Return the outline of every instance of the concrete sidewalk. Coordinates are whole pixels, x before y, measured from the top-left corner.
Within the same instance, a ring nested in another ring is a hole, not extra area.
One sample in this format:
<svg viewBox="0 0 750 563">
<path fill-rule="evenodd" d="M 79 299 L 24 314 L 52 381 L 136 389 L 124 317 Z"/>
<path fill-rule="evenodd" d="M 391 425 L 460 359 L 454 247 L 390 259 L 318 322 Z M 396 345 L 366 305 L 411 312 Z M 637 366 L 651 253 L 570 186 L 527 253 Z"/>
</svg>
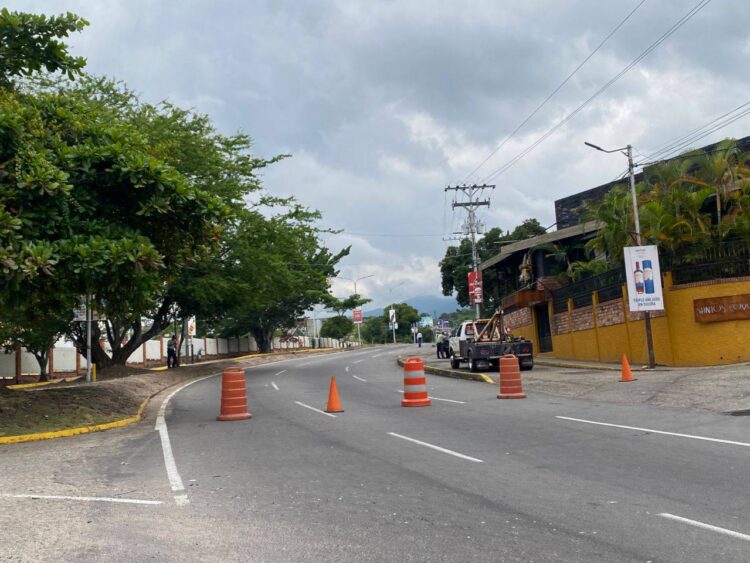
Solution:
<svg viewBox="0 0 750 563">
<path fill-rule="evenodd" d="M 638 370 L 635 374 L 636 380 L 628 383 L 620 382 L 619 368 L 602 369 L 594 363 L 569 362 L 564 365 L 544 365 L 539 360 L 534 370 L 521 372 L 524 388 L 528 392 L 535 392 L 588 400 L 625 404 L 644 404 L 674 408 L 699 409 L 727 413 L 747 411 L 750 416 L 750 364 L 738 364 L 722 366 L 694 368 L 663 368 L 651 371 Z M 451 370 L 449 360 L 425 358 L 426 368 L 438 368 L 438 370 L 425 369 L 435 374 L 464 379 L 477 379 L 467 369 Z M 488 370 L 481 373 L 495 383 L 499 380 L 496 372 Z"/>
</svg>

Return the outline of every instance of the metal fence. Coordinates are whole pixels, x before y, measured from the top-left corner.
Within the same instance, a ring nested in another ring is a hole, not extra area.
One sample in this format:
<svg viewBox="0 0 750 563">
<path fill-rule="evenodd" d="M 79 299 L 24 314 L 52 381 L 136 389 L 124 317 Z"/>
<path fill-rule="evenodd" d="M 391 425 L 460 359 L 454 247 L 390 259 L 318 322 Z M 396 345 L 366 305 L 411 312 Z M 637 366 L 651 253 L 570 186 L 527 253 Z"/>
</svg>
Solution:
<svg viewBox="0 0 750 563">
<path fill-rule="evenodd" d="M 684 284 L 719 279 L 750 276 L 750 245 L 744 241 L 733 240 L 723 242 L 689 255 L 674 258 L 666 263 L 662 268 L 671 270 L 674 284 Z"/>
<path fill-rule="evenodd" d="M 600 302 L 606 301 L 620 297 L 622 293 L 621 287 L 625 282 L 625 272 L 624 267 L 618 267 L 606 272 L 577 282 L 573 282 L 552 291 L 554 313 L 567 312 L 567 300 L 572 298 L 574 309 L 592 305 L 594 291 L 598 292 Z"/>
</svg>

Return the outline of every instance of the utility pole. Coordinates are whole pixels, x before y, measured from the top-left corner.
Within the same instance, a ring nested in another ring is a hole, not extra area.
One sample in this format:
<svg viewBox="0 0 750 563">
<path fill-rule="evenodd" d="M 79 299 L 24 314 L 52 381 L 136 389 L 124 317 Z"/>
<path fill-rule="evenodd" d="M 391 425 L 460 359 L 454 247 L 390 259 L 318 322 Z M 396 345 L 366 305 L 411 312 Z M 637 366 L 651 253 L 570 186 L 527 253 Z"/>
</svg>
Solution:
<svg viewBox="0 0 750 563">
<path fill-rule="evenodd" d="M 461 233 L 452 233 L 455 235 L 469 235 L 472 247 L 472 268 L 476 277 L 478 274 L 479 259 L 476 244 L 476 235 L 479 233 L 480 225 L 476 217 L 476 210 L 478 207 L 485 206 L 489 207 L 490 203 L 489 199 L 482 200 L 478 199 L 485 190 L 489 189 L 494 190 L 496 186 L 484 184 L 482 185 L 468 185 L 464 184 L 453 187 L 449 186 L 445 188 L 445 191 L 455 191 L 457 196 L 460 191 L 468 200 L 460 202 L 454 200 L 452 204 L 452 208 L 461 207 L 466 209 L 468 215 L 464 225 L 464 231 Z M 480 302 L 475 302 L 475 312 L 477 320 L 481 315 Z M 470 300 L 474 299 L 470 294 Z"/>
<path fill-rule="evenodd" d="M 620 152 L 626 156 L 628 160 L 629 181 L 632 198 L 636 244 L 641 247 L 642 242 L 641 235 L 635 178 L 634 166 L 632 154 L 632 145 L 628 144 L 625 148 L 606 150 L 596 145 L 584 141 L 585 145 L 605 153 L 609 153 Z M 655 360 L 652 331 L 650 311 L 643 311 L 647 344 L 648 360 L 649 369 L 655 368 Z"/>
</svg>

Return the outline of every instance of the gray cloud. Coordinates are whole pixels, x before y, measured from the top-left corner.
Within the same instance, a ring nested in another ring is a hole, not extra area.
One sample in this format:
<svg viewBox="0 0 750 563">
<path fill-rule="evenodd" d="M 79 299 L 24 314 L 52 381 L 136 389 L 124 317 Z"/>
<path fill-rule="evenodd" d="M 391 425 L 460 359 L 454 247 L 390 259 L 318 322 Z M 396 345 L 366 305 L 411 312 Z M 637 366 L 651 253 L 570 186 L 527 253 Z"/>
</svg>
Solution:
<svg viewBox="0 0 750 563">
<path fill-rule="evenodd" d="M 296 1 L 152 1 L 34 0 L 7 2 L 11 9 L 52 13 L 70 10 L 90 19 L 92 26 L 73 39 L 74 51 L 89 58 L 89 71 L 119 77 L 152 102 L 166 98 L 209 114 L 224 132 L 241 129 L 254 136 L 257 153 L 267 156 L 287 151 L 296 155 L 263 173 L 270 192 L 296 195 L 300 201 L 324 212 L 324 224 L 357 233 L 424 234 L 451 232 L 463 219 L 446 208 L 443 186 L 463 179 L 599 42 L 638 2 L 613 3 L 590 0 L 428 2 Z M 703 123 L 749 98 L 745 71 L 750 57 L 750 3 L 713 1 L 628 75 L 499 179 L 491 208 L 482 214 L 487 225 L 509 229 L 526 217 L 537 217 L 546 225 L 555 221 L 552 200 L 610 180 L 625 168 L 624 158 L 594 153 L 583 146 L 584 139 L 615 147 L 631 142 L 642 153 Z M 695 0 L 648 1 L 573 80 L 477 174 L 480 179 L 516 155 L 607 81 L 694 5 Z M 439 293 L 437 263 L 446 248 L 440 237 L 330 236 L 330 245 L 353 244 L 342 275 L 377 275 L 363 284 L 379 304 L 393 297 L 393 284 L 406 294 Z M 728 135 L 743 136 L 749 131 L 746 120 L 704 139 L 706 143 Z M 336 291 L 351 291 L 345 283 L 336 283 Z"/>
</svg>

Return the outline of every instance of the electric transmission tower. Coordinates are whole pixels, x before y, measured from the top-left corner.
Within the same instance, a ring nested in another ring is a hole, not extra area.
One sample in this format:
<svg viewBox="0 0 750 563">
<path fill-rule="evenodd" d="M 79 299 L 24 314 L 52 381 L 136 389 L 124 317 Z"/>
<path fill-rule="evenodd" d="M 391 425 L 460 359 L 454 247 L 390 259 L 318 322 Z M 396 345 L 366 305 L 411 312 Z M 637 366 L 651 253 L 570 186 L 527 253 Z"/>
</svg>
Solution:
<svg viewBox="0 0 750 563">
<path fill-rule="evenodd" d="M 453 201 L 452 208 L 460 207 L 465 209 L 468 213 L 462 232 L 452 233 L 455 235 L 463 235 L 459 238 L 469 237 L 472 245 L 472 266 L 476 281 L 478 274 L 479 259 L 476 244 L 476 235 L 480 233 L 482 225 L 477 219 L 476 214 L 476 209 L 482 206 L 490 207 L 490 199 L 480 199 L 483 195 L 485 190 L 495 190 L 495 185 L 465 185 L 447 186 L 444 191 L 455 191 L 457 196 L 460 191 L 466 199 L 465 201 Z M 481 313 L 479 301 L 475 301 L 476 314 L 476 318 L 480 318 Z M 474 301 L 474 297 L 470 295 L 470 300 Z"/>
</svg>

